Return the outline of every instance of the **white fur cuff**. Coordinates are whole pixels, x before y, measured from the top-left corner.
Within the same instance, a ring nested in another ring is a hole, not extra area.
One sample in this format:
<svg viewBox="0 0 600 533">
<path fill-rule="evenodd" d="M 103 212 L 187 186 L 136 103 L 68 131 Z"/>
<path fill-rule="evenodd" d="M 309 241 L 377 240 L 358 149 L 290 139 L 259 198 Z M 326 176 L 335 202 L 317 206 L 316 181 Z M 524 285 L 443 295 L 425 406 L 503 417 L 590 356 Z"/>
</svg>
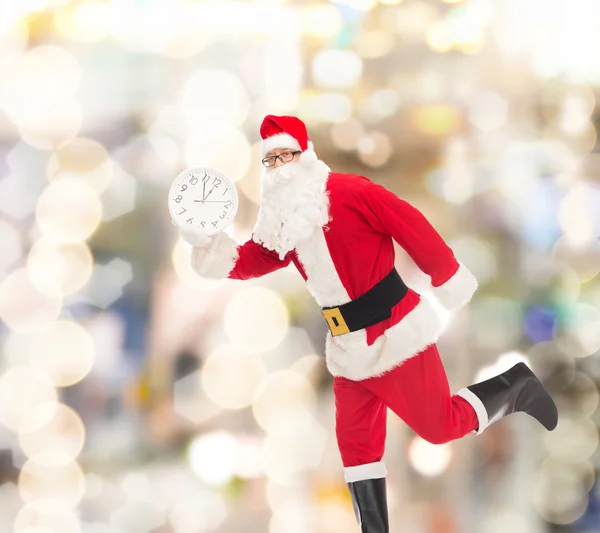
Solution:
<svg viewBox="0 0 600 533">
<path fill-rule="evenodd" d="M 234 267 L 238 257 L 237 244 L 228 234 L 223 232 L 215 236 L 212 240 L 209 246 L 197 246 L 193 248 L 191 259 L 192 267 L 197 274 L 205 278 L 218 279 L 226 278 Z"/>
<path fill-rule="evenodd" d="M 375 462 L 356 466 L 344 468 L 344 475 L 346 483 L 350 483 L 363 480 L 384 478 L 387 476 L 387 472 L 384 462 Z"/>
<path fill-rule="evenodd" d="M 447 309 L 451 311 L 458 309 L 467 303 L 472 297 L 478 286 L 477 280 L 471 272 L 459 260 L 459 267 L 456 273 L 450 279 L 440 286 L 433 288 L 432 293 L 440 303 Z"/>
<path fill-rule="evenodd" d="M 470 433 L 474 435 L 478 435 L 482 433 L 489 424 L 489 421 L 487 411 L 483 403 L 472 391 L 467 388 L 463 388 L 457 392 L 457 396 L 461 397 L 469 403 L 473 407 L 478 419 L 478 428 Z"/>
</svg>

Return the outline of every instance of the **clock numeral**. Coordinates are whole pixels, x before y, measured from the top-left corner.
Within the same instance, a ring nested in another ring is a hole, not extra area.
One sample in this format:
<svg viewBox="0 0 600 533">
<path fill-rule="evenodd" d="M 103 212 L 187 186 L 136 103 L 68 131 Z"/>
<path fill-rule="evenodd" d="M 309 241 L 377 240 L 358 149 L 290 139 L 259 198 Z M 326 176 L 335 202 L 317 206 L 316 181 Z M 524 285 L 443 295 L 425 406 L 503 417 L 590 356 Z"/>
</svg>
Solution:
<svg viewBox="0 0 600 533">
<path fill-rule="evenodd" d="M 180 195 L 175 198 L 176 203 L 180 203 L 181 202 L 183 198 L 182 195 Z"/>
<path fill-rule="evenodd" d="M 203 178 L 202 179 L 203 183 L 209 182 L 208 181 L 210 178 L 207 173 L 205 173 Z"/>
<path fill-rule="evenodd" d="M 218 217 L 221 219 L 225 218 L 226 214 L 227 216 L 227 211 L 223 211 L 223 213 Z"/>
<path fill-rule="evenodd" d="M 193 220 L 193 216 L 192 218 L 187 219 L 187 223 L 190 224 L 192 224 Z"/>
<path fill-rule="evenodd" d="M 215 227 L 216 229 L 218 222 L 219 221 L 213 221 L 215 222 L 212 222 L 213 227 Z"/>
<path fill-rule="evenodd" d="M 183 184 L 181 188 L 181 192 L 184 192 L 188 188 L 186 184 Z"/>
<path fill-rule="evenodd" d="M 194 176 L 192 176 L 189 181 L 191 185 L 196 185 L 198 182 L 198 178 Z"/>
<path fill-rule="evenodd" d="M 223 194 L 224 195 L 230 190 L 232 189 L 228 187 L 229 188 L 226 188 Z"/>
<path fill-rule="evenodd" d="M 225 206 L 223 207 L 228 208 L 231 206 L 233 202 L 230 200 L 228 200 L 225 205 Z"/>
<path fill-rule="evenodd" d="M 202 228 L 204 228 L 206 222 L 205 221 L 201 221 L 200 223 Z"/>
<path fill-rule="evenodd" d="M 179 213 L 177 214 L 179 215 L 184 214 L 182 213 L 186 212 L 186 208 L 182 207 L 182 211 Z"/>
</svg>

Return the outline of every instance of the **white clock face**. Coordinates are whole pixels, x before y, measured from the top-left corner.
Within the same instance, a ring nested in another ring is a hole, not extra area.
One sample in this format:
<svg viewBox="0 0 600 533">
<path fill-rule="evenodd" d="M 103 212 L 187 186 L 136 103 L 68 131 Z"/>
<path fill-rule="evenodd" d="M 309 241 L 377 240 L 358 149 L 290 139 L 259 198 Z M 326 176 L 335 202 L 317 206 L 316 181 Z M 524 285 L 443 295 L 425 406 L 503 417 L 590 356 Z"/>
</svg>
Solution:
<svg viewBox="0 0 600 533">
<path fill-rule="evenodd" d="M 173 221 L 182 229 L 192 229 L 207 235 L 213 235 L 220 232 L 233 220 L 238 208 L 238 196 L 237 191 L 232 181 L 222 173 L 210 168 L 197 168 L 187 170 L 178 175 L 173 182 L 170 189 L 168 199 L 169 210 Z"/>
</svg>

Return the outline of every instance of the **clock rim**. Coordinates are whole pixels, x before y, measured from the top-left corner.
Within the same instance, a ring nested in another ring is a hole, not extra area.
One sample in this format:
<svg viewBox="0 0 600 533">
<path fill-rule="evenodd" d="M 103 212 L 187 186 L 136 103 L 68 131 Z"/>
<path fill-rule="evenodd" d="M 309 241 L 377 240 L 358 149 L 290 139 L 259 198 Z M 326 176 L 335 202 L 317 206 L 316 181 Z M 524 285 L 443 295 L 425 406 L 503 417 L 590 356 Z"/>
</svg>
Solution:
<svg viewBox="0 0 600 533">
<path fill-rule="evenodd" d="M 220 170 L 213 167 L 206 167 L 190 167 L 180 172 L 173 180 L 169 189 L 167 197 L 168 208 L 171 219 L 177 226 L 181 230 L 189 231 L 191 230 L 202 235 L 211 236 L 223 232 L 233 221 L 239 208 L 239 195 L 234 182 L 229 176 Z M 216 231 L 206 231 L 196 227 L 189 228 L 185 226 L 181 226 L 176 219 L 176 215 L 173 213 L 171 203 L 172 193 L 176 182 L 182 177 L 190 173 L 208 171 L 216 174 L 230 184 L 235 198 L 235 211 L 233 214 L 231 219 L 220 229 Z"/>
</svg>

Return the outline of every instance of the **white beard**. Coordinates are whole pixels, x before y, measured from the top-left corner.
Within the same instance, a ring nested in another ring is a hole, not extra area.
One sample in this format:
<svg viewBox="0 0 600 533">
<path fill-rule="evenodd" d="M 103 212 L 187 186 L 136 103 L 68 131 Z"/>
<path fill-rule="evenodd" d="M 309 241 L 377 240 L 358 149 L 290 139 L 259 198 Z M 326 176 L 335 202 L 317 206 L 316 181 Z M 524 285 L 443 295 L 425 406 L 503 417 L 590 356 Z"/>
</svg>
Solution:
<svg viewBox="0 0 600 533">
<path fill-rule="evenodd" d="M 276 168 L 264 169 L 261 181 L 261 200 L 258 219 L 253 231 L 253 240 L 271 250 L 276 251 L 281 259 L 299 243 L 310 237 L 316 229 L 322 228 L 329 220 L 329 199 L 326 192 L 326 184 L 330 169 L 324 162 L 318 160 L 308 167 L 304 167 L 298 162 L 291 162 Z"/>
</svg>

